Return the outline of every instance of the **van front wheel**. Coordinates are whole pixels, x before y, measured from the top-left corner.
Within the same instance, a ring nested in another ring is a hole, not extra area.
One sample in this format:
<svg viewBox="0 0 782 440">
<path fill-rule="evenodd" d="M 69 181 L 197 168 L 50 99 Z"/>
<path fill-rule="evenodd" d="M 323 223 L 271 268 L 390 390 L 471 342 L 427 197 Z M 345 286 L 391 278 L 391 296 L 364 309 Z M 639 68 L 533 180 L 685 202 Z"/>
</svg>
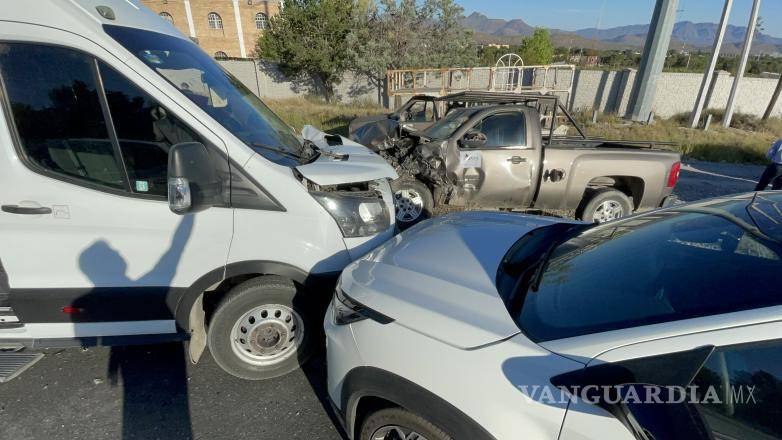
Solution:
<svg viewBox="0 0 782 440">
<path fill-rule="evenodd" d="M 250 380 L 261 380 L 281 376 L 299 368 L 312 355 L 314 340 L 312 333 L 317 332 L 317 327 L 308 308 L 298 304 L 300 293 L 292 281 L 277 276 L 266 276 L 247 281 L 233 288 L 219 304 L 209 324 L 208 345 L 213 358 L 225 371 L 237 377 Z"/>
</svg>

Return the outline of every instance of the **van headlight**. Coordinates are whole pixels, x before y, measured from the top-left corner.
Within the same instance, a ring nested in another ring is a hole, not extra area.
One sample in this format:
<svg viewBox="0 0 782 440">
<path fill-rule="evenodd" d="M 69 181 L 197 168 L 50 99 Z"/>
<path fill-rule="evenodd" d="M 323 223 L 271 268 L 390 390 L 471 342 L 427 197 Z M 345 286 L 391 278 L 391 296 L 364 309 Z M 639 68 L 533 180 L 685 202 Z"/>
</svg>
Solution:
<svg viewBox="0 0 782 440">
<path fill-rule="evenodd" d="M 312 196 L 329 212 L 336 221 L 344 236 L 350 238 L 372 236 L 387 230 L 391 224 L 391 218 L 386 202 L 373 191 L 367 192 L 336 191 L 332 192 L 311 192 Z"/>
</svg>

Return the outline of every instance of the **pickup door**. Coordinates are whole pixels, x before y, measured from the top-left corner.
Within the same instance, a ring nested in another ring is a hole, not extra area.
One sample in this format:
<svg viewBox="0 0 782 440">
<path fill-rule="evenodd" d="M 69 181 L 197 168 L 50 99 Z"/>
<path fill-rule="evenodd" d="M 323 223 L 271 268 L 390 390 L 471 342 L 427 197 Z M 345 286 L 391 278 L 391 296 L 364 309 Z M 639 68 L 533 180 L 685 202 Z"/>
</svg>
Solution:
<svg viewBox="0 0 782 440">
<path fill-rule="evenodd" d="M 527 113 L 524 109 L 504 110 L 487 114 L 481 112 L 481 116 L 469 122 L 456 133 L 460 159 L 459 182 L 466 199 L 484 207 L 525 207 L 531 204 L 536 188 L 541 152 L 539 142 L 535 142 L 533 135 L 538 124 L 531 123 Z"/>
</svg>

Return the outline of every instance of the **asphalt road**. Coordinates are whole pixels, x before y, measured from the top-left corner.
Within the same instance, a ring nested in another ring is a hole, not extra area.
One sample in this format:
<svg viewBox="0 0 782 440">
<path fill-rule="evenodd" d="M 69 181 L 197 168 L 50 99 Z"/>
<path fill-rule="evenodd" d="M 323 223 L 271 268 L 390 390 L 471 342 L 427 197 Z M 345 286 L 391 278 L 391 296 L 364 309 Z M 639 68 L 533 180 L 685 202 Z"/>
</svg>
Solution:
<svg viewBox="0 0 782 440">
<path fill-rule="evenodd" d="M 262 382 L 246 382 L 223 373 L 207 353 L 197 366 L 187 363 L 182 344 L 169 344 L 158 346 L 49 350 L 44 358 L 21 376 L 0 386 L 0 439 L 188 439 L 340 439 L 341 435 L 332 422 L 325 394 L 325 364 L 322 356 L 312 360 L 304 371 L 298 371 L 281 378 Z M 684 201 L 751 190 L 763 167 L 692 162 L 683 172 L 677 193 Z"/>
</svg>

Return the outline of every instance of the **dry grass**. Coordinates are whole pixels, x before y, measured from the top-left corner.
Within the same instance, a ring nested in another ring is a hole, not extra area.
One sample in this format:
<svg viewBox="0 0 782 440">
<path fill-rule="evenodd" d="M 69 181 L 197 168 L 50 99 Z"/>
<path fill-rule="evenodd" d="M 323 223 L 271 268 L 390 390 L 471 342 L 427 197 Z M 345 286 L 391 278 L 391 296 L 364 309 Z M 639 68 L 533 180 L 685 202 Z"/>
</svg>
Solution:
<svg viewBox="0 0 782 440">
<path fill-rule="evenodd" d="M 284 120 L 298 131 L 305 125 L 310 125 L 327 132 L 347 136 L 349 123 L 355 116 L 361 116 L 388 113 L 383 107 L 371 103 L 355 102 L 347 104 L 341 103 L 330 103 L 320 100 L 301 98 L 280 100 L 264 100 L 264 102 Z"/>
<path fill-rule="evenodd" d="M 734 118 L 734 128 L 725 129 L 720 126 L 721 114 L 716 113 L 709 131 L 685 128 L 688 115 L 679 115 L 667 120 L 658 120 L 651 125 L 632 124 L 614 115 L 602 115 L 596 124 L 591 124 L 591 113 L 585 112 L 576 115 L 591 136 L 613 139 L 642 140 L 655 140 L 675 143 L 673 148 L 690 158 L 717 162 L 762 163 L 766 161 L 765 154 L 771 143 L 782 136 L 782 118 L 773 118 L 767 122 L 751 116 L 738 114 Z M 309 124 L 328 132 L 346 135 L 349 122 L 357 116 L 387 113 L 387 110 L 372 103 L 327 103 L 323 101 L 304 98 L 281 100 L 265 100 L 267 104 L 289 124 L 299 130 L 305 125 Z"/>
<path fill-rule="evenodd" d="M 737 114 L 734 119 L 732 128 L 726 129 L 721 126 L 722 114 L 715 113 L 710 130 L 706 132 L 701 129 L 686 128 L 689 115 L 678 115 L 666 120 L 658 120 L 652 125 L 633 124 L 612 115 L 602 116 L 596 124 L 591 124 L 591 115 L 579 114 L 578 118 L 583 122 L 589 120 L 584 125 L 588 134 L 592 136 L 617 139 L 640 140 L 655 140 L 675 143 L 675 149 L 690 158 L 717 162 L 754 163 L 766 163 L 765 154 L 771 144 L 782 136 L 782 119 L 776 118 L 764 121 L 749 115 Z"/>
</svg>

